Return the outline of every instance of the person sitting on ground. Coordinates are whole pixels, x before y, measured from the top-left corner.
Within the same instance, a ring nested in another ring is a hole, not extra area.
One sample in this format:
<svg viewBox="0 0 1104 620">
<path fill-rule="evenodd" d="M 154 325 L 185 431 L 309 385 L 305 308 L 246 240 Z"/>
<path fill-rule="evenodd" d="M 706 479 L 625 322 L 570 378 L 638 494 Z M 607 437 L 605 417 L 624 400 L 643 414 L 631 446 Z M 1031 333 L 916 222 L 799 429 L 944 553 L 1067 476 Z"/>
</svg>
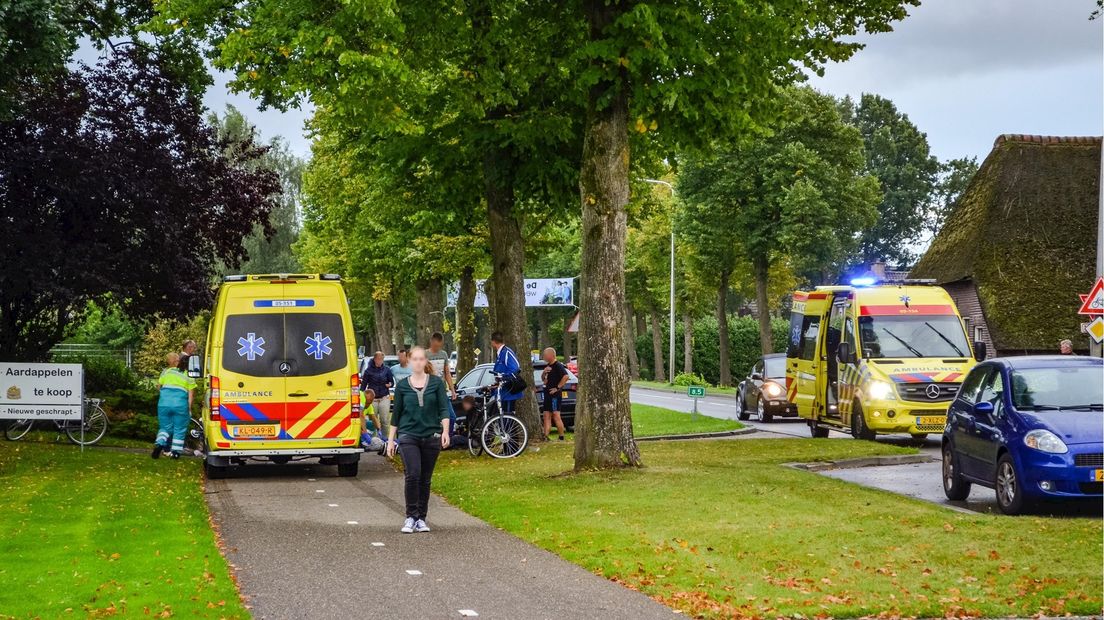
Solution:
<svg viewBox="0 0 1104 620">
<path fill-rule="evenodd" d="M 362 449 L 366 452 L 378 452 L 382 454 L 385 443 L 382 438 L 379 418 L 376 413 L 374 406 L 375 394 L 373 390 L 369 389 L 362 393 L 362 406 L 364 417 L 364 429 L 361 435 L 361 443 Z"/>
<path fill-rule="evenodd" d="M 166 357 L 166 366 L 159 378 L 159 396 L 157 410 L 159 426 L 151 456 L 154 460 L 159 458 L 162 452 L 169 450 L 171 458 L 179 458 L 184 448 L 185 437 L 190 421 L 190 413 L 196 385 L 195 381 L 179 368 L 180 356 L 176 353 L 169 353 Z"/>
<path fill-rule="evenodd" d="M 470 431 L 471 425 L 479 423 L 475 397 L 469 394 L 463 397 L 460 403 L 460 412 L 453 411 L 451 426 L 452 434 L 450 443 L 454 447 L 461 449 L 467 448 L 470 440 L 469 434 L 459 434 L 457 427 L 457 415 L 463 415 L 465 419 L 465 427 Z"/>
</svg>

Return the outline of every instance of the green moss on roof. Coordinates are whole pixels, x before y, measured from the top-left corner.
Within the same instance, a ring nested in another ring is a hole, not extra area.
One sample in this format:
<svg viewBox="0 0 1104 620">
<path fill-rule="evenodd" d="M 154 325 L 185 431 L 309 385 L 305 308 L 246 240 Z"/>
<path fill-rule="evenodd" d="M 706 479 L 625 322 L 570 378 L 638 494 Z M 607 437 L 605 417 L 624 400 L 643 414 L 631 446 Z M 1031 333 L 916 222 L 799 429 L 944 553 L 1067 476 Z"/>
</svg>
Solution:
<svg viewBox="0 0 1104 620">
<path fill-rule="evenodd" d="M 1064 338 L 1084 341 L 1079 331 L 1078 293 L 1086 293 L 1093 283 L 1101 167 L 1101 138 L 1057 138 L 1034 136 L 1001 136 L 926 253 L 909 275 L 947 283 L 969 278 L 974 280 L 994 345 L 1001 350 L 1051 350 Z"/>
</svg>

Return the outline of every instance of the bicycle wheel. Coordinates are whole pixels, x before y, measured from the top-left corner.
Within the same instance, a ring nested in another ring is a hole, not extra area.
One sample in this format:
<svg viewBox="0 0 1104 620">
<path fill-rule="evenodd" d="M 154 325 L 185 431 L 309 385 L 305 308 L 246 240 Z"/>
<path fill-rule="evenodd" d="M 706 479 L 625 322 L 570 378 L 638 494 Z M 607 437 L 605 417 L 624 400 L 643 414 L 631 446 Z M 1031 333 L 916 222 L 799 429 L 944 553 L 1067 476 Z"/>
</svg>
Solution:
<svg viewBox="0 0 1104 620">
<path fill-rule="evenodd" d="M 481 443 L 484 450 L 494 458 L 511 458 L 519 455 L 526 449 L 528 438 L 527 430 L 519 418 L 511 415 L 499 415 L 489 419 L 483 427 L 481 435 Z"/>
<path fill-rule="evenodd" d="M 34 426 L 34 419 L 28 419 L 26 420 L 12 420 L 5 430 L 5 436 L 8 440 L 15 441 L 22 439 Z"/>
<path fill-rule="evenodd" d="M 88 409 L 83 420 L 66 422 L 64 426 L 66 434 L 71 442 L 80 445 L 92 445 L 99 441 L 106 433 L 108 422 L 106 413 L 98 406 L 92 404 Z"/>
<path fill-rule="evenodd" d="M 207 449 L 205 435 L 202 422 L 200 419 L 193 417 L 190 421 L 185 437 L 185 453 L 198 456 L 202 455 L 206 455 Z"/>
</svg>

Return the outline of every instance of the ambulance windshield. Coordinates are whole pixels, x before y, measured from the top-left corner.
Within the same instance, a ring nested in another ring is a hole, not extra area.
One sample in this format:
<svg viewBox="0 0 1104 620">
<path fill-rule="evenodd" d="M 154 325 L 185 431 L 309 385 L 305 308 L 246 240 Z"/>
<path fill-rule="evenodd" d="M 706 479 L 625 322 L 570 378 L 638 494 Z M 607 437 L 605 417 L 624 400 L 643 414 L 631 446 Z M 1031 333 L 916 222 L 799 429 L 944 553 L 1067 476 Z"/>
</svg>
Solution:
<svg viewBox="0 0 1104 620">
<path fill-rule="evenodd" d="M 881 315 L 877 316 L 861 316 L 859 320 L 859 333 L 861 351 L 864 358 L 969 357 L 970 349 L 958 317 L 953 315 L 920 315 L 902 316 Z"/>
</svg>

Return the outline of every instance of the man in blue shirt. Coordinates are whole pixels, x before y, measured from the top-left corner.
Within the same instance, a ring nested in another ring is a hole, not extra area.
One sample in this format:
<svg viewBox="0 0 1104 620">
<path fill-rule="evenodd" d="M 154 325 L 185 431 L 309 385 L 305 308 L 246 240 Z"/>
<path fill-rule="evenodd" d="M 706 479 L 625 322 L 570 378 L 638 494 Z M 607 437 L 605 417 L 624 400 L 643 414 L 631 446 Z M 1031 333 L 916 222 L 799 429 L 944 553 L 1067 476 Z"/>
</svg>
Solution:
<svg viewBox="0 0 1104 620">
<path fill-rule="evenodd" d="M 500 331 L 494 331 L 491 337 L 491 342 L 496 354 L 496 360 L 492 371 L 504 379 L 512 375 L 519 375 L 521 368 L 516 354 L 504 342 L 504 336 Z M 504 385 L 500 393 L 502 413 L 513 413 L 516 401 L 524 396 L 524 389 L 512 394 Z"/>
</svg>

